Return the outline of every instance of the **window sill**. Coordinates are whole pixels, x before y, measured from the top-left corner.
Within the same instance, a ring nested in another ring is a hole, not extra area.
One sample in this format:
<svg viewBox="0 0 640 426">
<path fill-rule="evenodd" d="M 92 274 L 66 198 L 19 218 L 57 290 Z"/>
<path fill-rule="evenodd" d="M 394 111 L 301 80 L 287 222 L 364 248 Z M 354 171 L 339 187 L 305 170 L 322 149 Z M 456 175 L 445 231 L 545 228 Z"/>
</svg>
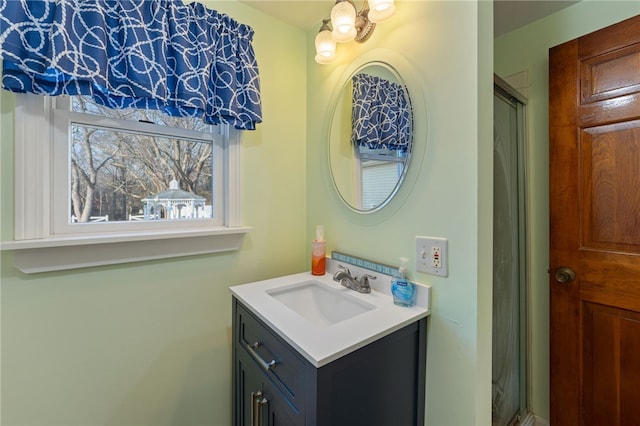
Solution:
<svg viewBox="0 0 640 426">
<path fill-rule="evenodd" d="M 0 242 L 0 250 L 14 250 L 14 267 L 25 273 L 37 273 L 134 262 L 186 256 L 236 250 L 240 248 L 245 234 L 250 231 L 251 227 L 219 227 L 220 228 L 181 231 L 146 232 L 121 234 L 113 233 L 101 235 L 92 235 L 53 237 L 41 239 L 6 241 Z"/>
</svg>

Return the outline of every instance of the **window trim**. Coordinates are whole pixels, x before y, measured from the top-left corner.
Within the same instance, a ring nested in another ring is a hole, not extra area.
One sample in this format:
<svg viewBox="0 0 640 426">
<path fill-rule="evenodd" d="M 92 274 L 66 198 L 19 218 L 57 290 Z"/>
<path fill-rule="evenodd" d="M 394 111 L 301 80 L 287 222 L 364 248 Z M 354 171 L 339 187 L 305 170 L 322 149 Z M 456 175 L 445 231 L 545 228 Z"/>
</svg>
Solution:
<svg viewBox="0 0 640 426">
<path fill-rule="evenodd" d="M 27 273 L 41 272 L 89 267 L 235 250 L 239 249 L 245 234 L 252 229 L 241 225 L 241 154 L 240 131 L 224 125 L 224 214 L 223 225 L 211 225 L 195 228 L 166 228 L 125 232 L 108 232 L 85 234 L 54 234 L 52 221 L 53 213 L 53 196 L 54 124 L 53 103 L 50 98 L 29 94 L 17 94 L 15 111 L 14 218 L 14 241 L 3 241 L 0 245 L 0 250 L 14 250 L 14 264 L 21 271 Z"/>
</svg>

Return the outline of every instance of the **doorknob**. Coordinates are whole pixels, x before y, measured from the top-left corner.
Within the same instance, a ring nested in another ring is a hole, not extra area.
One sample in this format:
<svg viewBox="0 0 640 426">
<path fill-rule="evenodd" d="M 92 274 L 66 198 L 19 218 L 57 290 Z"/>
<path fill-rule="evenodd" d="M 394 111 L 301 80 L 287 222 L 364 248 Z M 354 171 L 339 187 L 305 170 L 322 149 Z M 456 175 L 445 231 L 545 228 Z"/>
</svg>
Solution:
<svg viewBox="0 0 640 426">
<path fill-rule="evenodd" d="M 564 266 L 557 268 L 555 272 L 555 279 L 560 283 L 566 283 L 575 280 L 576 276 L 576 273 L 569 267 Z"/>
</svg>

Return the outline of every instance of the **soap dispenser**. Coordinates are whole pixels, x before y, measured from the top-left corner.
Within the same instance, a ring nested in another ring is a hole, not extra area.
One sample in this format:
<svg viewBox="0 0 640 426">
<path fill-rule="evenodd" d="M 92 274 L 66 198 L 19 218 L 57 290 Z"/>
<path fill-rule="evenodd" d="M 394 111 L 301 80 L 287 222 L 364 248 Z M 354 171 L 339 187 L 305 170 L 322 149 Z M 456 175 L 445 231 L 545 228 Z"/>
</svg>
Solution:
<svg viewBox="0 0 640 426">
<path fill-rule="evenodd" d="M 394 274 L 391 286 L 391 291 L 393 296 L 393 300 L 396 305 L 407 307 L 413 306 L 415 302 L 416 289 L 415 284 L 408 280 L 407 275 L 407 266 L 408 258 L 400 257 L 401 264 L 396 273 Z"/>
<path fill-rule="evenodd" d="M 326 268 L 326 244 L 324 240 L 324 226 L 320 225 L 317 225 L 316 230 L 316 239 L 312 241 L 312 248 L 311 271 L 312 275 L 324 275 Z"/>
</svg>

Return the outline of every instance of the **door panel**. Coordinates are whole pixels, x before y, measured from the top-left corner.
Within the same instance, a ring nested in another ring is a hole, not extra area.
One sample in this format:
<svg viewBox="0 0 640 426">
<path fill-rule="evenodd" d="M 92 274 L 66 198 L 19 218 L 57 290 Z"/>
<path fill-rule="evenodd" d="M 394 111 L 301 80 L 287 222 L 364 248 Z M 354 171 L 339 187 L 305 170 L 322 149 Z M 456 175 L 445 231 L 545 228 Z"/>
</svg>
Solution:
<svg viewBox="0 0 640 426">
<path fill-rule="evenodd" d="M 637 337 L 640 333 L 640 315 L 634 312 L 586 302 L 583 306 L 584 314 L 583 332 L 584 336 L 584 347 L 583 358 L 585 374 L 584 393 L 585 418 L 589 419 L 590 424 L 604 425 L 615 424 L 628 425 L 637 424 L 638 404 L 640 400 L 640 355 L 640 344 Z"/>
<path fill-rule="evenodd" d="M 640 45 L 635 44 L 626 48 L 614 51 L 610 53 L 586 59 L 581 62 L 581 94 L 582 104 L 619 97 L 628 94 L 637 92 L 640 87 L 640 75 L 635 72 L 637 64 L 640 60 Z"/>
<path fill-rule="evenodd" d="M 584 176 L 582 180 L 582 193 L 585 200 L 582 204 L 584 225 L 582 229 L 583 248 L 599 250 L 614 250 L 637 254 L 640 250 L 640 192 L 634 184 L 640 170 L 640 120 L 582 129 L 580 153 Z"/>
<path fill-rule="evenodd" d="M 618 24 L 550 49 L 550 139 L 550 280 L 551 422 L 554 426 L 571 425 L 618 425 L 637 424 L 640 414 L 640 266 L 640 15 Z M 575 270 L 575 279 L 564 282 L 556 278 L 555 271 L 564 266 Z"/>
</svg>

